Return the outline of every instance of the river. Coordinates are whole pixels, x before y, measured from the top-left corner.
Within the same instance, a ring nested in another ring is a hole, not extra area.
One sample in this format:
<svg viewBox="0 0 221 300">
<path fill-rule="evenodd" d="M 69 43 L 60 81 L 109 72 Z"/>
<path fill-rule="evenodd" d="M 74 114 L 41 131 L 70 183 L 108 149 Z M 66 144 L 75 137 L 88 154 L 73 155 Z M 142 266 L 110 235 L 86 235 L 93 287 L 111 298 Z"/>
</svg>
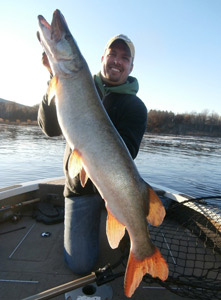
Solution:
<svg viewBox="0 0 221 300">
<path fill-rule="evenodd" d="M 165 186 L 196 197 L 205 196 L 221 196 L 221 138 L 162 135 L 145 134 L 141 146 L 139 154 L 135 161 L 141 174 L 151 182 Z M 62 137 L 50 138 L 46 137 L 37 126 L 22 126 L 6 125 L 0 124 L 0 188 L 11 185 L 39 179 L 63 176 L 63 167 L 62 165 L 65 142 Z"/>
</svg>

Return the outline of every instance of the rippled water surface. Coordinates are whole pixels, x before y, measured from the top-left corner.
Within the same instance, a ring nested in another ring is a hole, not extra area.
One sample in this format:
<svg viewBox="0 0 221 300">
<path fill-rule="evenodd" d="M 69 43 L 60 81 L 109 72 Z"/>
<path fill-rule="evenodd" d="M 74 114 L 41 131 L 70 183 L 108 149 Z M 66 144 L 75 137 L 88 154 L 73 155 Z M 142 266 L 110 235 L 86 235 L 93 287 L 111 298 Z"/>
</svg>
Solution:
<svg viewBox="0 0 221 300">
<path fill-rule="evenodd" d="M 23 182 L 44 178 L 59 176 L 63 176 L 62 164 L 65 142 L 61 137 L 51 138 L 46 137 L 37 126 L 10 126 L 0 125 L 0 179 L 1 177 L 0 184 L 1 187 Z"/>
<path fill-rule="evenodd" d="M 150 135 L 145 134 L 138 157 L 136 159 L 136 163 L 142 175 L 151 182 L 166 186 L 184 193 L 194 196 L 221 195 L 221 138 L 181 136 Z M 22 126 L 0 125 L 0 187 L 43 178 L 63 176 L 63 157 L 65 142 L 62 137 L 52 138 L 46 137 L 37 126 L 30 126 L 26 127 Z"/>
<path fill-rule="evenodd" d="M 148 135 L 146 134 L 143 140 L 139 154 L 136 161 L 142 174 L 151 181 L 158 184 L 172 188 L 184 193 L 195 196 L 212 196 L 221 195 L 221 172 L 220 168 L 221 164 L 221 138 L 182 136 Z"/>
</svg>

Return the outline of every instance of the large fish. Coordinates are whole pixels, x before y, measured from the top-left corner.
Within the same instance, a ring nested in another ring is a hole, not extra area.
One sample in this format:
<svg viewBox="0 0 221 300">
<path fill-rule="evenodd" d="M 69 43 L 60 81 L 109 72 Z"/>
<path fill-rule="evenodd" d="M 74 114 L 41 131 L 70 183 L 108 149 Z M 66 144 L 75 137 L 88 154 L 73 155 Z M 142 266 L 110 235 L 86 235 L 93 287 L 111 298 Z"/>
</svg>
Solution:
<svg viewBox="0 0 221 300">
<path fill-rule="evenodd" d="M 38 16 L 39 24 L 38 36 L 49 60 L 54 77 L 50 85 L 55 91 L 58 120 L 64 136 L 73 151 L 69 164 L 69 173 L 73 177 L 80 173 L 82 187 L 90 177 L 105 202 L 108 214 L 107 218 L 106 231 L 109 243 L 112 248 L 116 248 L 124 235 L 126 227 L 130 237 L 131 247 L 125 277 L 125 295 L 130 298 L 146 273 L 165 281 L 168 276 L 168 266 L 160 252 L 151 241 L 146 221 L 155 226 L 161 225 L 165 215 L 165 210 L 160 200 L 152 189 L 141 177 L 123 141 L 110 120 L 99 98 L 90 72 L 86 62 L 69 30 L 66 22 L 60 11 L 56 10 L 53 15 L 51 26 L 42 16 Z"/>
</svg>

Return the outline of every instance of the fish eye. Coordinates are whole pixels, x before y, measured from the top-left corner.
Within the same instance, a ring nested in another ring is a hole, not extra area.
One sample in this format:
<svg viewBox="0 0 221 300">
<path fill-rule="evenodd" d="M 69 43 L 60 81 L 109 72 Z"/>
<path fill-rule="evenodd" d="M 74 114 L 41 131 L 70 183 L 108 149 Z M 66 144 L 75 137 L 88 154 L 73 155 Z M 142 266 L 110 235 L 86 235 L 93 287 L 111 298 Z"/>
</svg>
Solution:
<svg viewBox="0 0 221 300">
<path fill-rule="evenodd" d="M 65 37 L 66 40 L 68 41 L 72 39 L 72 36 L 70 34 L 66 34 Z"/>
</svg>

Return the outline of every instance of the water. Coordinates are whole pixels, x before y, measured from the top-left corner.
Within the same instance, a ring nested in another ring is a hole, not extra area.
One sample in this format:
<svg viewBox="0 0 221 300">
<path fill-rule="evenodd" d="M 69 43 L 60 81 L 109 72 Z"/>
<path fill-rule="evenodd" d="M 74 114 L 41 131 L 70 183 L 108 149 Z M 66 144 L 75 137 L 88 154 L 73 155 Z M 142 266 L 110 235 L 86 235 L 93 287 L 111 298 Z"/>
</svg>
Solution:
<svg viewBox="0 0 221 300">
<path fill-rule="evenodd" d="M 221 161 L 221 138 L 161 135 L 153 135 L 145 134 L 138 157 L 136 159 L 136 163 L 142 175 L 151 182 L 172 188 L 186 194 L 194 196 L 214 196 L 221 195 L 221 173 L 220 169 Z M 65 142 L 62 137 L 50 138 L 46 137 L 37 126 L 26 126 L 0 125 L 0 187 L 3 187 L 15 184 L 38 179 L 63 176 L 63 155 L 65 146 Z"/>
<path fill-rule="evenodd" d="M 165 186 L 196 197 L 205 196 L 214 196 L 221 195 L 221 173 L 220 169 L 221 161 L 221 138 L 182 136 L 148 135 L 146 134 L 143 140 L 139 154 L 136 160 L 138 166 L 141 173 L 152 182 Z"/>
<path fill-rule="evenodd" d="M 52 177 L 63 176 L 63 168 L 62 164 L 65 142 L 61 137 L 51 138 L 46 137 L 37 126 L 26 126 L 0 125 L 0 187 L 4 187 L 10 185 L 45 178 Z"/>
</svg>

